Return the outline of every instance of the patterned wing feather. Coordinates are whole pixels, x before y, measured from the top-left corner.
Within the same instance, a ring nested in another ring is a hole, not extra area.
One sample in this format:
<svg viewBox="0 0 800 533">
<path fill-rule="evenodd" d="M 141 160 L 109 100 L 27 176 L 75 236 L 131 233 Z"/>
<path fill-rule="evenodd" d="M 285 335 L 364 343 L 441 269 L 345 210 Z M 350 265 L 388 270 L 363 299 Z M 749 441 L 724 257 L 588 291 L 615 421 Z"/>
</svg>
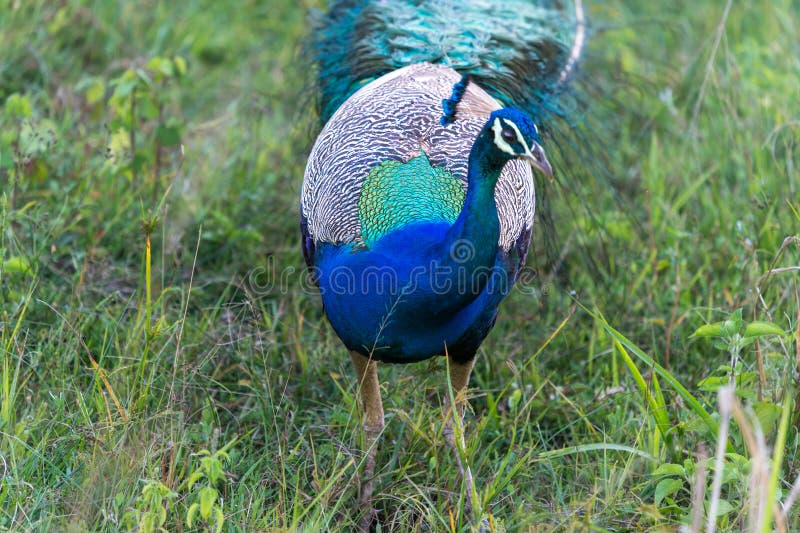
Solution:
<svg viewBox="0 0 800 533">
<path fill-rule="evenodd" d="M 459 179 L 466 188 L 468 158 L 472 144 L 492 111 L 501 108 L 500 104 L 474 83 L 469 84 L 463 99 L 458 105 L 455 123 L 441 126 L 442 100 L 449 97 L 454 84 L 462 77 L 451 68 L 427 63 L 420 63 L 397 70 L 374 81 L 354 93 L 333 115 L 321 132 L 311 152 L 305 174 L 301 202 L 301 218 L 305 224 L 309 243 L 303 247 L 313 250 L 313 242 L 348 243 L 363 243 L 358 214 L 358 204 L 362 187 L 371 170 L 387 161 L 407 162 L 424 151 L 433 165 L 442 168 Z M 528 163 L 514 160 L 506 165 L 496 188 L 495 194 L 500 224 L 499 247 L 507 251 L 514 247 L 524 255 L 529 237 L 534 215 L 534 188 L 532 172 Z"/>
</svg>

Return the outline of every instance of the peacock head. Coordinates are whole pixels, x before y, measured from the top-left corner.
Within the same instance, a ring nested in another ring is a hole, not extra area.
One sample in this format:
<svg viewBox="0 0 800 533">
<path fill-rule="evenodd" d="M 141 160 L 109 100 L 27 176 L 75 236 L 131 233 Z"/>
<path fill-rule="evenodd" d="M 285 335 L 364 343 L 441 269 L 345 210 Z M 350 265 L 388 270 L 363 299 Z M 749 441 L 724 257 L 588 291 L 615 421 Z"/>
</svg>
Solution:
<svg viewBox="0 0 800 533">
<path fill-rule="evenodd" d="M 532 166 L 550 178 L 554 177 L 552 168 L 546 157 L 537 128 L 533 120 L 521 111 L 513 108 L 503 108 L 492 113 L 484 129 L 486 133 L 493 142 L 496 154 L 500 159 L 500 164 L 505 164 L 508 160 L 516 158 L 528 160 Z"/>
</svg>

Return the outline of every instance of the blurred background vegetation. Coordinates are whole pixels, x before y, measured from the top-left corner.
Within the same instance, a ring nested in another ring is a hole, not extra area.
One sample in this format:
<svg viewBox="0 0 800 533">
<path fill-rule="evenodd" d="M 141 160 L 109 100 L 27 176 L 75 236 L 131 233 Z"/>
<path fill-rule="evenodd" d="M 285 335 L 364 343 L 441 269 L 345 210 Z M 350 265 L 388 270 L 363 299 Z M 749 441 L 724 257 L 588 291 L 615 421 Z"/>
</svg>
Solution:
<svg viewBox="0 0 800 533">
<path fill-rule="evenodd" d="M 5 2 L 0 10 L 0 477 L 0 529 L 19 531 L 351 530 L 358 519 L 355 500 L 360 435 L 350 360 L 323 317 L 318 298 L 305 278 L 298 243 L 297 202 L 305 161 L 315 131 L 313 71 L 300 48 L 315 1 L 131 2 L 30 0 Z M 532 253 L 527 265 L 540 273 L 529 291 L 513 294 L 479 355 L 467 428 L 470 459 L 495 531 L 674 530 L 714 515 L 724 532 L 757 526 L 799 529 L 798 512 L 785 514 L 762 501 L 792 502 L 800 446 L 798 394 L 800 168 L 800 10 L 793 0 L 762 2 L 678 1 L 671 4 L 610 0 L 586 5 L 593 29 L 581 79 L 592 115 L 594 151 L 608 175 L 545 186 L 563 272 L 552 276 L 544 253 Z M 380 451 L 376 501 L 384 531 L 440 531 L 467 528 L 455 466 L 441 436 L 442 361 L 381 369 L 388 426 Z M 734 380 L 737 399 L 719 403 L 717 391 Z M 593 168 L 592 162 L 564 161 L 565 168 Z M 537 231 L 535 250 L 547 248 Z"/>
</svg>

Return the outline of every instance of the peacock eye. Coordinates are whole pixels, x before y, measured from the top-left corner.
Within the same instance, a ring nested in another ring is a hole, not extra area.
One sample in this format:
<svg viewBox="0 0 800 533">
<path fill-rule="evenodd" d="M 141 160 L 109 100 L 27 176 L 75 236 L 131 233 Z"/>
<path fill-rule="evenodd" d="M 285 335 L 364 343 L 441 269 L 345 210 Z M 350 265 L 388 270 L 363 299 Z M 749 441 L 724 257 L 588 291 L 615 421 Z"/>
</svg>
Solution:
<svg viewBox="0 0 800 533">
<path fill-rule="evenodd" d="M 512 130 L 508 128 L 504 128 L 502 131 L 501 135 L 503 140 L 509 143 L 516 141 L 516 133 Z"/>
</svg>

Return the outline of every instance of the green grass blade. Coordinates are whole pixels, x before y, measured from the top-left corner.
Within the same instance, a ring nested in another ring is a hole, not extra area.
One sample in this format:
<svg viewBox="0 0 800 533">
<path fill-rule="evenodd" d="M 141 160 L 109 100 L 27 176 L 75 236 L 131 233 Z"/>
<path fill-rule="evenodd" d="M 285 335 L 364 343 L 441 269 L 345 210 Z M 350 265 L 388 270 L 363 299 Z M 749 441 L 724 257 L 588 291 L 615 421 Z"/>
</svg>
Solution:
<svg viewBox="0 0 800 533">
<path fill-rule="evenodd" d="M 655 397 L 635 363 L 627 352 L 622 344 L 615 340 L 615 345 L 622 357 L 652 414 L 661 435 L 666 438 L 670 427 L 669 421 L 666 408 L 663 397 L 660 393 L 660 388 Z"/>
<path fill-rule="evenodd" d="M 774 509 L 779 503 L 776 496 L 780 482 L 780 476 L 782 469 L 783 458 L 786 447 L 786 442 L 789 424 L 789 416 L 793 409 L 793 395 L 790 390 L 786 390 L 778 432 L 773 448 L 774 452 L 770 472 L 769 484 L 767 490 L 767 498 L 761 528 L 761 533 L 770 533 L 773 529 L 772 525 Z"/>
<path fill-rule="evenodd" d="M 610 325 L 600 313 L 594 313 L 583 307 L 587 312 L 599 322 L 606 332 L 648 366 L 675 390 L 693 412 L 702 419 L 706 426 L 708 433 L 715 436 L 718 432 L 718 424 L 704 408 L 700 403 L 670 372 L 665 369 L 631 341 L 624 336 Z M 729 451 L 733 451 L 731 447 Z"/>
<path fill-rule="evenodd" d="M 615 451 L 622 452 L 641 457 L 651 462 L 657 463 L 658 459 L 646 452 L 628 445 L 609 443 L 592 443 L 590 444 L 578 445 L 542 452 L 535 458 L 538 460 L 552 459 L 581 453 L 600 451 Z"/>
</svg>

